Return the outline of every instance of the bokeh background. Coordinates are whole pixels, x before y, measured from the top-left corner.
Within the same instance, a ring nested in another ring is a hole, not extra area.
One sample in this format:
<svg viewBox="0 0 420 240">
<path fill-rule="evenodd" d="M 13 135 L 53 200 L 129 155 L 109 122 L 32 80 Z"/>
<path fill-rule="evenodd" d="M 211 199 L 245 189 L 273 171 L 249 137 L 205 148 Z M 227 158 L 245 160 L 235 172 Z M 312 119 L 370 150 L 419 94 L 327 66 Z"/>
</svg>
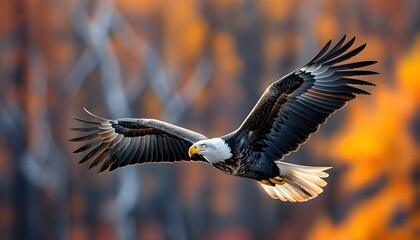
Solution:
<svg viewBox="0 0 420 240">
<path fill-rule="evenodd" d="M 2 0 L 0 7 L 0 239 L 310 239 L 420 239 L 420 14 L 420 0 L 307 0 L 290 1 L 214 0 L 210 1 L 176 0 L 33 0 Z M 349 37 L 357 36 L 356 44 L 369 44 L 356 60 L 378 60 L 378 64 L 369 68 L 382 74 L 364 78 L 376 84 L 371 96 L 361 96 L 335 115 L 300 150 L 287 158 L 288 162 L 333 166 L 324 193 L 307 203 L 286 203 L 270 199 L 254 181 L 229 176 L 205 164 L 189 163 L 145 165 L 119 169 L 111 173 L 97 174 L 78 162 L 82 156 L 71 153 L 80 145 L 67 141 L 76 135 L 68 129 L 77 125 L 71 116 L 86 116 L 81 107 L 86 107 L 96 114 L 107 118 L 134 117 L 159 118 L 213 136 L 221 135 L 238 127 L 266 87 L 273 81 L 310 60 L 329 39 L 337 41 L 345 34 Z"/>
</svg>

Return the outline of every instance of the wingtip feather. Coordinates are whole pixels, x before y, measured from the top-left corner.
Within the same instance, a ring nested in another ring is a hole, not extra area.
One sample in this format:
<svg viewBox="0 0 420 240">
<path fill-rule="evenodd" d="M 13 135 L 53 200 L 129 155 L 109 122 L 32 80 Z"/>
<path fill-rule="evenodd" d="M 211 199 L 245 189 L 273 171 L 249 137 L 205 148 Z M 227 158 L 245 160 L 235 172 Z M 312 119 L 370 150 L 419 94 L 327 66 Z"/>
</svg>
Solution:
<svg viewBox="0 0 420 240">
<path fill-rule="evenodd" d="M 98 116 L 89 111 L 87 108 L 83 107 L 83 109 L 86 113 L 95 118 L 103 121 L 109 121 L 109 120 Z"/>
</svg>

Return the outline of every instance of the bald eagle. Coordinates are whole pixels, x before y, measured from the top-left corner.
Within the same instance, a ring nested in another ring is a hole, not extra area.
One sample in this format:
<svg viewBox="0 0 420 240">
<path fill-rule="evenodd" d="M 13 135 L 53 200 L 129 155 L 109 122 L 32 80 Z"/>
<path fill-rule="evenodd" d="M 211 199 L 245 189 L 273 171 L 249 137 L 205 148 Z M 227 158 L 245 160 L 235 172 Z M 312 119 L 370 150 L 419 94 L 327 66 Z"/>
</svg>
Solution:
<svg viewBox="0 0 420 240">
<path fill-rule="evenodd" d="M 306 201 L 315 197 L 322 192 L 327 183 L 323 178 L 329 177 L 326 171 L 331 167 L 305 166 L 288 163 L 281 161 L 286 155 L 298 150 L 299 146 L 307 141 L 311 134 L 316 132 L 329 116 L 343 107 L 358 94 L 370 94 L 355 86 L 359 85 L 376 86 L 369 82 L 353 78 L 355 76 L 378 74 L 376 72 L 359 69 L 371 65 L 376 61 L 343 62 L 358 54 L 365 48 L 366 43 L 349 51 L 355 41 L 355 37 L 345 43 L 345 36 L 330 49 L 331 39 L 313 60 L 271 84 L 265 91 L 255 106 L 238 129 L 221 137 L 209 138 L 196 132 L 160 120 L 141 118 L 124 118 L 112 120 L 96 116 L 85 109 L 90 116 L 90 120 L 74 118 L 85 124 L 81 127 L 71 129 L 80 132 L 86 132 L 84 136 L 71 139 L 72 141 L 85 143 L 74 152 L 86 152 L 80 163 L 91 161 L 89 169 L 101 164 L 99 172 L 107 170 L 112 171 L 119 167 L 150 162 L 201 161 L 231 175 L 254 179 L 258 181 L 270 197 L 284 201 Z"/>
</svg>

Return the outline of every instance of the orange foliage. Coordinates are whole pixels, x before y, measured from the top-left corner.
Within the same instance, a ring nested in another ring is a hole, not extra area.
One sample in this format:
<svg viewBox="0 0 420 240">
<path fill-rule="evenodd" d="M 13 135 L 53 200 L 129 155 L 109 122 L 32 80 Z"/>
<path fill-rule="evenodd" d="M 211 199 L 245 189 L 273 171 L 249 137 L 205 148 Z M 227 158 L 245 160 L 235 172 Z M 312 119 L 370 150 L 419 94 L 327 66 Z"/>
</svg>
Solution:
<svg viewBox="0 0 420 240">
<path fill-rule="evenodd" d="M 183 61 L 197 60 L 203 49 L 207 32 L 207 24 L 195 10 L 196 6 L 194 2 L 189 0 L 184 0 L 180 1 L 168 1 L 163 9 L 164 12 L 163 17 L 165 40 L 165 53 L 167 62 L 170 68 L 178 64 Z"/>
<path fill-rule="evenodd" d="M 329 13 L 321 16 L 320 17 L 316 23 L 316 30 L 317 36 L 320 42 L 325 42 L 331 39 L 331 33 L 336 34 L 340 34 L 342 33 L 338 31 L 339 29 L 338 23 L 335 16 L 333 14 Z"/>
<path fill-rule="evenodd" d="M 151 0 L 140 0 L 142 1 L 134 0 L 117 0 L 116 3 L 117 7 L 123 12 L 127 14 L 135 15 L 140 16 L 148 16 L 154 14 L 158 10 L 161 5 L 161 1 Z"/>
<path fill-rule="evenodd" d="M 410 51 L 401 58 L 398 62 L 396 74 L 396 78 L 401 86 L 408 95 L 407 97 L 413 98 L 413 104 L 415 101 L 418 105 L 420 101 L 420 34 L 416 39 L 413 46 Z"/>
<path fill-rule="evenodd" d="M 215 33 L 213 40 L 213 48 L 216 66 L 220 71 L 225 73 L 229 75 L 236 75 L 240 72 L 241 68 L 241 64 L 236 51 L 233 39 L 230 35 L 224 32 Z"/>
<path fill-rule="evenodd" d="M 413 239 L 415 215 L 411 215 L 406 228 L 389 229 L 389 225 L 396 211 L 400 210 L 410 212 L 415 209 L 416 201 L 416 192 L 413 192 L 412 171 L 418 164 L 418 147 L 414 143 L 407 128 L 409 122 L 414 116 L 418 102 L 412 100 L 417 94 L 420 79 L 416 70 L 415 61 L 419 62 L 419 41 L 417 41 L 412 52 L 403 56 L 397 67 L 397 84 L 403 86 L 392 90 L 383 83 L 378 83 L 379 87 L 370 98 L 369 102 L 363 99 L 349 105 L 349 117 L 342 132 L 333 137 L 330 141 L 334 144 L 328 148 L 331 158 L 349 167 L 339 183 L 344 195 L 348 196 L 385 176 L 386 180 L 385 186 L 374 195 L 365 199 L 351 210 L 348 217 L 340 223 L 336 224 L 325 216 L 315 224 L 312 232 L 308 235 L 312 239 L 324 239 L 328 236 L 334 236 L 334 239 Z"/>
<path fill-rule="evenodd" d="M 261 0 L 263 1 L 258 1 L 258 5 L 260 9 L 261 12 L 262 10 L 262 15 L 268 22 L 275 23 L 279 23 L 279 22 L 287 20 L 287 19 L 293 12 L 292 10 L 293 6 L 293 2 L 291 1 L 287 1 L 267 0 Z"/>
</svg>

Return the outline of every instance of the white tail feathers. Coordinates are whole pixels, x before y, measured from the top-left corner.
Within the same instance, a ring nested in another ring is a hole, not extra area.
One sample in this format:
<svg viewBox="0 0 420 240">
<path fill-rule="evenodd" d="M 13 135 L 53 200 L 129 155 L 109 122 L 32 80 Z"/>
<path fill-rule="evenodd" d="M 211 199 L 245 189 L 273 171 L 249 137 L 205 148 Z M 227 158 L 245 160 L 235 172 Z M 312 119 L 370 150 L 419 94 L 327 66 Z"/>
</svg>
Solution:
<svg viewBox="0 0 420 240">
<path fill-rule="evenodd" d="M 263 188 L 271 197 L 275 199 L 279 199 L 283 201 L 300 202 L 306 201 L 316 197 L 323 191 L 322 187 L 326 186 L 327 182 L 322 179 L 330 176 L 325 171 L 332 167 L 318 167 L 298 165 L 288 163 L 284 162 L 276 161 L 276 163 L 280 170 L 280 176 L 285 179 L 285 183 L 272 186 L 260 183 Z"/>
</svg>

